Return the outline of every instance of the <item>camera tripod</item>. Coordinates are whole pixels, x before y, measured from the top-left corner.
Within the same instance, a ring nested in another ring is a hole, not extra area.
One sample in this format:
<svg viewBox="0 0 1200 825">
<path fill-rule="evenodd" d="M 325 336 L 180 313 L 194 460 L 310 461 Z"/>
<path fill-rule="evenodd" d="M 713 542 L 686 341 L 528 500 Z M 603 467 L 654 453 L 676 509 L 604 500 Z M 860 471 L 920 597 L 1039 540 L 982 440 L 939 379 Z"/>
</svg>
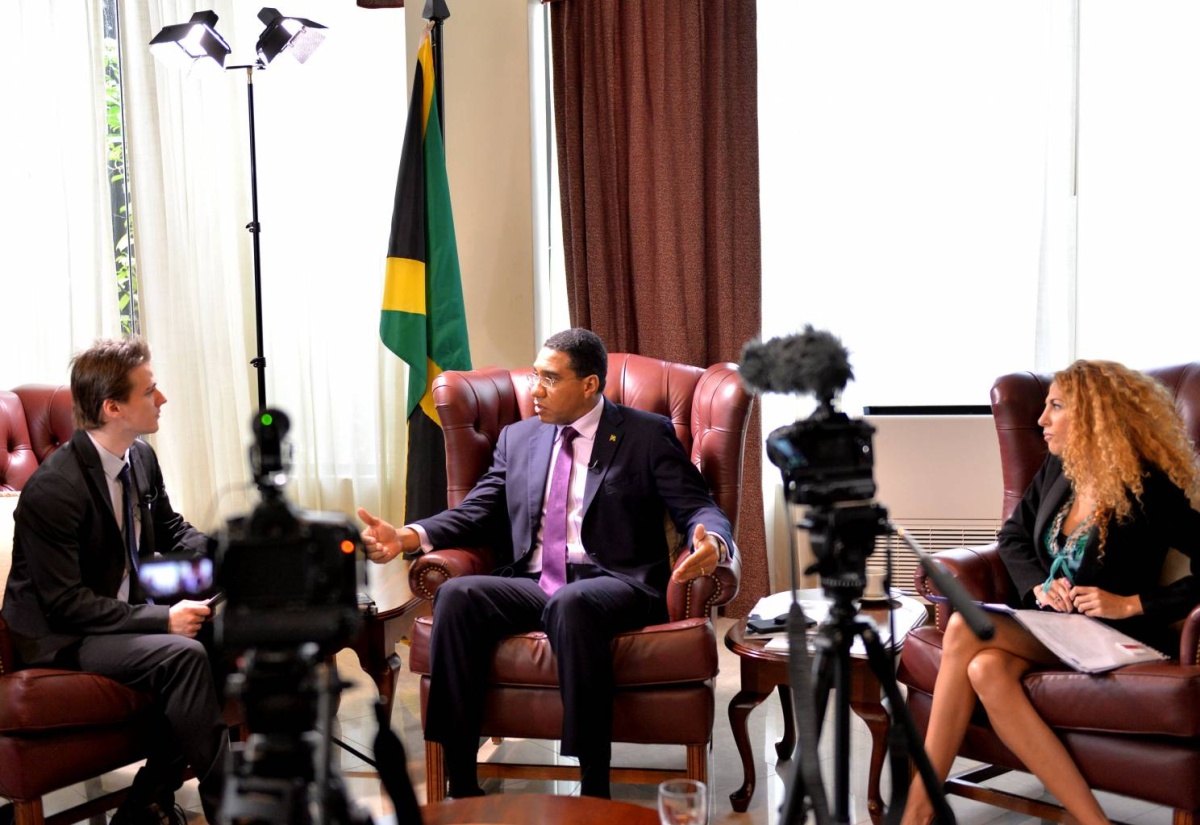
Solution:
<svg viewBox="0 0 1200 825">
<path fill-rule="evenodd" d="M 781 813 L 781 823 L 799 825 L 810 809 L 818 825 L 845 825 L 850 823 L 850 703 L 851 651 L 855 638 L 862 638 L 870 669 L 883 689 L 891 714 L 888 744 L 893 790 L 884 825 L 898 824 L 906 806 L 910 760 L 921 774 L 934 807 L 936 822 L 953 824 L 955 820 L 896 681 L 894 667 L 872 619 L 859 615 L 855 601 L 863 592 L 865 560 L 874 537 L 893 531 L 881 506 L 870 505 L 828 511 L 818 508 L 799 525 L 813 533 L 813 546 L 819 558 L 815 568 L 822 571 L 822 587 L 833 602 L 828 615 L 818 628 L 810 667 L 805 618 L 800 604 L 794 600 L 788 618 L 789 678 L 797 732 L 796 752 Z M 831 691 L 835 695 L 832 800 L 827 800 L 819 766 L 818 745 Z M 901 530 L 899 534 L 927 564 L 919 548 Z M 796 588 L 795 555 L 793 551 L 793 592 Z"/>
<path fill-rule="evenodd" d="M 251 825 L 371 825 L 371 817 L 349 799 L 343 780 L 333 766 L 331 748 L 335 741 L 331 734 L 336 703 L 344 684 L 316 645 L 309 644 L 293 650 L 251 649 L 245 653 L 245 664 L 229 682 L 242 699 L 250 732 L 247 742 L 235 747 L 226 777 L 226 786 L 220 814 L 221 822 Z M 376 702 L 375 758 L 380 778 L 395 810 L 397 823 L 420 822 L 419 808 L 406 769 L 407 758 L 402 744 L 391 729 L 383 702 Z"/>
</svg>

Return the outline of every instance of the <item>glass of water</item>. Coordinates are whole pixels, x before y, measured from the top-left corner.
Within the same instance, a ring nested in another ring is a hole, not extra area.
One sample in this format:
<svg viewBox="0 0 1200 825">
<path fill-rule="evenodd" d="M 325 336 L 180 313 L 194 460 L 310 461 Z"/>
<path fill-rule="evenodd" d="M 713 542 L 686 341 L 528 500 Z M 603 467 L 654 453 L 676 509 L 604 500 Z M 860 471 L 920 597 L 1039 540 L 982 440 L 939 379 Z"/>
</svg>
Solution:
<svg viewBox="0 0 1200 825">
<path fill-rule="evenodd" d="M 662 825 L 708 825 L 708 794 L 706 785 L 701 781 L 682 779 L 662 782 L 658 788 L 658 809 Z"/>
</svg>

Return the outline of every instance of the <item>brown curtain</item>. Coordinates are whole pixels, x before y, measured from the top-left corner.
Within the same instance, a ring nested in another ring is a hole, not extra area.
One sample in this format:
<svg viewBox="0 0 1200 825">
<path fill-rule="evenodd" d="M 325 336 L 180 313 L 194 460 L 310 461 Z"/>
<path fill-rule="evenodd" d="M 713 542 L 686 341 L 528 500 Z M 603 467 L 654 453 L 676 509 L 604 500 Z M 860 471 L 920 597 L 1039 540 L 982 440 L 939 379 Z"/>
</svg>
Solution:
<svg viewBox="0 0 1200 825">
<path fill-rule="evenodd" d="M 572 324 L 595 330 L 611 349 L 703 366 L 720 361 L 738 361 L 743 344 L 761 333 L 761 275 L 757 122 L 756 5 L 750 0 L 622 0 L 561 0 L 552 7 L 553 82 L 568 294 Z M 738 539 L 743 556 L 742 590 L 727 612 L 741 617 L 769 590 L 761 489 L 761 429 L 757 407 L 749 434 Z"/>
</svg>

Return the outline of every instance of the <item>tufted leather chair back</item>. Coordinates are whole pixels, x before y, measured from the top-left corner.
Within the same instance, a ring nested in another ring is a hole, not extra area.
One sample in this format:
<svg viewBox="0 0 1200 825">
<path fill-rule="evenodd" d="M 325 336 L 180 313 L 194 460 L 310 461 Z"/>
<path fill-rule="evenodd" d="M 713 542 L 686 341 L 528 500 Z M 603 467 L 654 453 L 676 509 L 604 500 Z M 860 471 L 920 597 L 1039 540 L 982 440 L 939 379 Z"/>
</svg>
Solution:
<svg viewBox="0 0 1200 825">
<path fill-rule="evenodd" d="M 1000 448 L 1004 493 L 1002 518 L 1007 519 L 1019 502 L 1046 455 L 1046 447 L 1037 421 L 1043 411 L 1045 399 L 1054 376 L 1022 372 L 1003 376 L 996 380 L 991 392 L 991 403 Z M 1200 447 L 1200 362 L 1143 370 L 1161 382 L 1173 395 L 1194 446 Z"/>
<path fill-rule="evenodd" d="M 610 401 L 669 417 L 682 445 L 707 481 L 716 502 L 731 521 L 736 536 L 746 424 L 752 400 L 742 387 L 735 365 L 724 363 L 702 368 L 625 353 L 610 353 L 608 374 L 604 394 Z M 533 415 L 533 399 L 526 386 L 527 368 L 509 370 L 494 367 L 465 372 L 446 372 L 438 378 L 433 391 L 446 441 L 448 506 L 458 505 L 488 468 L 502 427 Z"/>
<path fill-rule="evenodd" d="M 74 429 L 70 389 L 65 386 L 30 384 L 18 387 L 11 391 L 0 390 L 0 491 L 20 491 L 36 469 L 59 445 L 70 439 Z"/>
</svg>

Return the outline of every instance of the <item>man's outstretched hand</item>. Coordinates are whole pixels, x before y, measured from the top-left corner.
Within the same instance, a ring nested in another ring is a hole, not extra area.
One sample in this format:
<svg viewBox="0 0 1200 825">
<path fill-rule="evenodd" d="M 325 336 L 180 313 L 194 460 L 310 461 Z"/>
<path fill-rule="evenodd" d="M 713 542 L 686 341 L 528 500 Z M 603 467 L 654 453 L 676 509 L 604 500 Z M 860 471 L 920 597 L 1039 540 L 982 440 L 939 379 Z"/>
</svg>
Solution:
<svg viewBox="0 0 1200 825">
<path fill-rule="evenodd" d="M 702 524 L 696 526 L 692 538 L 692 552 L 686 559 L 675 568 L 672 574 L 672 580 L 679 584 L 705 575 L 711 575 L 718 566 L 720 559 L 720 551 L 718 541 L 714 535 L 708 533 Z"/>
<path fill-rule="evenodd" d="M 403 548 L 401 543 L 400 532 L 397 528 L 388 522 L 373 515 L 363 508 L 358 508 L 357 516 L 368 526 L 360 533 L 368 560 L 378 564 L 384 564 L 393 560 L 402 553 Z"/>
</svg>

